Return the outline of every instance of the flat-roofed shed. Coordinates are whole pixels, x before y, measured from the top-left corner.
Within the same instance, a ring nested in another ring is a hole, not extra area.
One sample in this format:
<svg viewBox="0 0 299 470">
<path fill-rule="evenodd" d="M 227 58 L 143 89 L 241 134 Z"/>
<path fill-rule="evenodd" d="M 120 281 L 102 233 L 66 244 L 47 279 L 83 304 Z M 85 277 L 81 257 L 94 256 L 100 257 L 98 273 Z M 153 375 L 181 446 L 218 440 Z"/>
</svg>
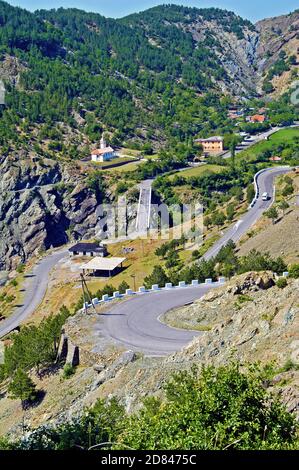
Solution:
<svg viewBox="0 0 299 470">
<path fill-rule="evenodd" d="M 81 266 L 83 272 L 87 271 L 88 272 L 93 272 L 94 275 L 98 275 L 109 276 L 109 277 L 113 276 L 123 268 L 123 264 L 126 260 L 126 258 L 115 258 L 117 257 L 109 258 L 98 258 L 93 259 L 89 262 Z"/>
</svg>

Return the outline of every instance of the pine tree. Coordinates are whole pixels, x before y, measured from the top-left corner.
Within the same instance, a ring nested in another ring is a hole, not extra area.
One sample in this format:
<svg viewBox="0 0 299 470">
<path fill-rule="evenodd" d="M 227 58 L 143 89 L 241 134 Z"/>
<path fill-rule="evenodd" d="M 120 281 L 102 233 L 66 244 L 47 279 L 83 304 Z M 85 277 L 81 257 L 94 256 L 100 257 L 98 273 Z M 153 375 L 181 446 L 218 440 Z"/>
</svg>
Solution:
<svg viewBox="0 0 299 470">
<path fill-rule="evenodd" d="M 22 402 L 27 401 L 34 401 L 36 394 L 35 385 L 28 375 L 21 369 L 17 369 L 13 378 L 9 385 L 8 390 L 12 399 L 21 399 Z"/>
</svg>

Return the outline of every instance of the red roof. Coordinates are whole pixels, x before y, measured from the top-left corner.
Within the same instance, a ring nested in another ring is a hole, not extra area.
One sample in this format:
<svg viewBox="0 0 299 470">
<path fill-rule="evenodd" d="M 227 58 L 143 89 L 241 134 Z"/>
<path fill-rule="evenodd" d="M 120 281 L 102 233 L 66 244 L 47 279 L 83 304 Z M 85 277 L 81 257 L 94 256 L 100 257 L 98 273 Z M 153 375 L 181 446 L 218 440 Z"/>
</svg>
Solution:
<svg viewBox="0 0 299 470">
<path fill-rule="evenodd" d="M 115 151 L 114 150 L 112 147 L 108 147 L 104 149 L 98 149 L 92 150 L 91 154 L 94 155 L 102 155 L 107 153 L 111 153 Z"/>
<path fill-rule="evenodd" d="M 264 122 L 266 118 L 265 117 L 264 115 L 255 115 L 251 116 L 250 120 L 253 122 Z"/>
</svg>

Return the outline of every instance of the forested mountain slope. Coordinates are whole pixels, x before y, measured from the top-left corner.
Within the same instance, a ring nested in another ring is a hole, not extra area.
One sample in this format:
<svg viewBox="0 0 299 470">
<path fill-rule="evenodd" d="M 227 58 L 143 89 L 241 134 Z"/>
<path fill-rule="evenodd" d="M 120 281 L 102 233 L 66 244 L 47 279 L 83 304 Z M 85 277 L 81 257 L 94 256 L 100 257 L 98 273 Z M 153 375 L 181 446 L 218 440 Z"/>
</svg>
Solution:
<svg viewBox="0 0 299 470">
<path fill-rule="evenodd" d="M 41 10 L 34 13 L 0 2 L 0 72 L 7 84 L 6 109 L 1 109 L 0 144 L 4 152 L 19 142 L 24 146 L 26 133 L 30 130 L 28 146 L 32 143 L 34 126 L 36 142 L 35 151 L 48 151 L 48 155 L 62 151 L 68 157 L 77 158 L 88 151 L 87 145 L 98 140 L 100 132 L 104 129 L 111 131 L 112 144 L 118 145 L 131 138 L 152 142 L 154 146 L 175 137 L 180 140 L 195 136 L 207 121 L 215 129 L 223 122 L 225 107 L 217 97 L 224 93 L 246 98 L 258 95 L 267 65 L 260 57 L 271 54 L 267 49 L 263 22 L 257 30 L 254 25 L 230 12 L 213 8 L 207 9 L 188 8 L 171 5 L 157 7 L 120 20 L 107 19 L 100 15 L 73 9 Z M 48 140 L 55 141 L 49 149 L 42 143 Z"/>
<path fill-rule="evenodd" d="M 157 42 L 130 18 L 119 21 L 73 9 L 65 10 L 39 11 L 33 14 L 0 1 L 0 44 L 2 77 L 10 78 L 11 86 L 7 85 L 7 109 L 1 118 L 0 142 L 17 141 L 20 135 L 17 125 L 24 127 L 34 125 L 41 127 L 37 136 L 39 143 L 46 137 L 67 141 L 65 135 L 53 136 L 53 123 L 62 122 L 71 129 L 61 129 L 60 133 L 66 134 L 74 145 L 65 151 L 75 158 L 83 150 L 72 132 L 77 128 L 92 141 L 96 140 L 103 127 L 114 132 L 114 144 L 134 136 L 164 141 L 178 132 L 173 129 L 173 125 L 191 127 L 192 120 L 196 115 L 199 123 L 210 119 L 218 121 L 212 114 L 218 108 L 209 109 L 216 101 L 197 97 L 210 92 L 232 91 L 237 92 L 255 88 L 250 81 L 243 79 L 249 72 L 241 72 L 243 64 L 234 64 L 234 57 L 226 54 L 227 70 L 219 54 L 222 47 L 211 31 L 221 23 L 221 10 L 191 10 L 173 6 L 153 9 L 143 15 L 150 31 L 158 28 L 160 32 Z M 256 36 L 253 25 L 230 13 L 225 13 L 228 17 L 225 29 L 229 39 L 243 50 L 245 39 L 243 28 L 249 36 Z M 193 15 L 206 31 L 202 39 L 187 30 L 192 25 L 186 19 L 186 15 Z M 165 26 L 156 25 L 155 19 L 165 14 Z M 15 70 L 19 71 L 16 88 Z M 184 28 L 177 27 L 177 21 L 181 21 Z M 238 74 L 233 74 L 234 68 L 239 70 Z M 14 61 L 14 71 L 9 72 Z"/>
<path fill-rule="evenodd" d="M 0 78 L 5 84 L 5 105 L 0 105 L 0 170 L 2 177 L 2 191 L 0 195 L 0 226 L 6 232 L 0 243 L 0 269 L 12 266 L 6 261 L 14 257 L 23 260 L 40 248 L 49 248 L 53 243 L 60 244 L 68 239 L 71 231 L 79 238 L 89 234 L 94 225 L 93 217 L 102 194 L 95 200 L 86 181 L 88 175 L 73 163 L 90 156 L 90 149 L 97 144 L 103 131 L 107 133 L 111 145 L 127 147 L 152 152 L 167 148 L 167 153 L 161 164 L 160 172 L 170 169 L 174 161 L 184 163 L 196 151 L 193 147 L 194 136 L 232 133 L 236 128 L 228 116 L 228 108 L 234 100 L 243 100 L 260 96 L 263 83 L 265 92 L 272 92 L 273 85 L 266 73 L 271 73 L 279 45 L 279 36 L 268 50 L 268 28 L 283 21 L 284 28 L 298 29 L 297 11 L 286 20 L 273 19 L 255 26 L 231 12 L 213 8 L 207 9 L 186 8 L 173 5 L 161 6 L 118 20 L 104 18 L 103 16 L 74 9 L 42 10 L 32 13 L 0 1 Z M 272 111 L 281 115 L 290 107 L 287 98 Z M 288 50 L 282 60 L 292 62 L 293 77 L 296 70 L 297 58 L 290 57 Z M 49 235 L 53 227 L 59 235 L 56 241 Z M 85 208 L 85 200 L 92 202 Z M 269 55 L 269 61 L 260 60 Z"/>
</svg>

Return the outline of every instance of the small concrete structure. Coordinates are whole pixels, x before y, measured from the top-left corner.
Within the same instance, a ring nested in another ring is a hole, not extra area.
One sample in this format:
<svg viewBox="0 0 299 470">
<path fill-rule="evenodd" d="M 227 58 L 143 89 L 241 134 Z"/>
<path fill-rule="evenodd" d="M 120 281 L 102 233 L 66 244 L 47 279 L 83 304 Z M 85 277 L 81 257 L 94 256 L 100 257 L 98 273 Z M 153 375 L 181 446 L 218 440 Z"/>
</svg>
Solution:
<svg viewBox="0 0 299 470">
<path fill-rule="evenodd" d="M 199 285 L 199 281 L 197 280 L 192 280 L 192 286 L 198 286 Z"/>
<path fill-rule="evenodd" d="M 68 343 L 68 348 L 66 360 L 66 364 L 70 364 L 73 368 L 74 367 L 78 366 L 80 362 L 79 347 L 75 345 L 73 345 L 69 340 Z"/>
<path fill-rule="evenodd" d="M 92 272 L 94 276 L 98 276 L 107 277 L 107 275 L 110 277 L 115 275 L 119 273 L 123 266 L 124 261 L 126 261 L 126 258 L 104 258 L 96 257 L 88 263 L 81 266 L 83 273 L 86 271 Z"/>
<path fill-rule="evenodd" d="M 213 280 L 211 279 L 206 279 L 205 282 L 207 284 L 212 284 L 213 282 Z"/>
<path fill-rule="evenodd" d="M 146 292 L 146 288 L 143 286 L 139 288 L 139 293 L 145 293 Z"/>
<path fill-rule="evenodd" d="M 179 286 L 177 287 L 182 288 L 186 287 L 186 285 L 185 281 L 181 281 L 180 283 L 179 281 Z"/>
<path fill-rule="evenodd" d="M 166 283 L 165 285 L 165 289 L 172 289 L 173 287 L 172 283 Z"/>
<path fill-rule="evenodd" d="M 224 277 L 220 277 L 218 280 L 219 283 L 225 283 L 226 282 L 226 278 Z"/>
<path fill-rule="evenodd" d="M 102 301 L 106 302 L 107 301 L 109 300 L 109 295 L 108 294 L 104 294 L 102 297 Z"/>
<path fill-rule="evenodd" d="M 285 277 L 285 278 L 289 276 L 289 272 L 283 272 L 283 277 Z"/>
<path fill-rule="evenodd" d="M 117 291 L 113 293 L 113 298 L 120 298 L 121 296 L 119 291 Z"/>
<path fill-rule="evenodd" d="M 68 338 L 63 330 L 61 334 L 61 336 L 57 353 L 56 361 L 57 363 L 66 360 L 68 352 Z"/>
<path fill-rule="evenodd" d="M 152 290 L 154 291 L 158 291 L 159 289 L 159 285 L 157 284 L 153 285 L 152 286 Z"/>
<path fill-rule="evenodd" d="M 133 293 L 132 289 L 126 289 L 126 294 L 124 295 L 133 295 Z"/>
<path fill-rule="evenodd" d="M 106 257 L 108 253 L 106 246 L 99 243 L 86 243 L 80 242 L 73 246 L 68 250 L 72 256 L 88 256 L 92 257 L 96 256 L 101 257 Z"/>
</svg>

